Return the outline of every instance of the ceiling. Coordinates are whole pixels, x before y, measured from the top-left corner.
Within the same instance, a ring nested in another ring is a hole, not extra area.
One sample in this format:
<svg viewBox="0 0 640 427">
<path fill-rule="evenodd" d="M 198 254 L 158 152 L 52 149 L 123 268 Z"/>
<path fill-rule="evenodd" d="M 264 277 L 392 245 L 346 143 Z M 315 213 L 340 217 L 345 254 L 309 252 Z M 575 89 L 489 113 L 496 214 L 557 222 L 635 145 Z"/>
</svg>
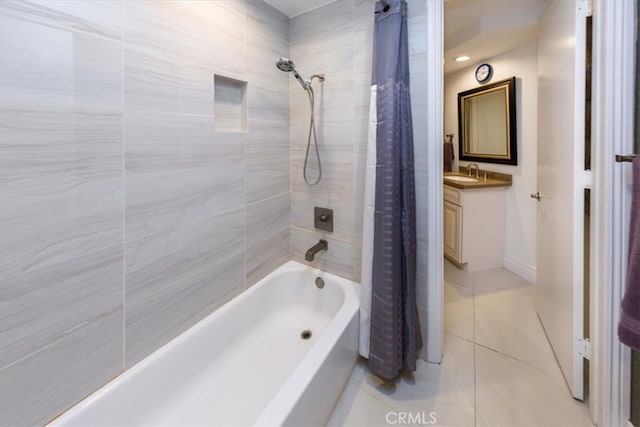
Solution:
<svg viewBox="0 0 640 427">
<path fill-rule="evenodd" d="M 550 3 L 550 0 L 448 0 L 445 4 L 444 31 L 444 49 L 445 53 L 444 72 L 447 74 L 481 62 L 486 59 L 500 54 L 536 38 L 538 31 L 538 24 Z M 454 62 L 454 58 L 463 54 L 471 56 L 471 60 L 466 62 Z"/>
<path fill-rule="evenodd" d="M 297 16 L 306 12 L 320 7 L 336 1 L 337 0 L 263 0 L 268 4 L 282 12 L 290 18 Z"/>
<path fill-rule="evenodd" d="M 444 29 L 444 73 L 448 74 L 481 62 L 486 59 L 503 53 L 536 38 L 538 30 L 538 23 L 552 0 L 445 0 Z M 264 0 L 269 4 L 291 18 L 336 1 L 337 0 Z M 466 62 L 454 62 L 454 58 L 463 54 L 471 56 L 471 60 Z"/>
</svg>

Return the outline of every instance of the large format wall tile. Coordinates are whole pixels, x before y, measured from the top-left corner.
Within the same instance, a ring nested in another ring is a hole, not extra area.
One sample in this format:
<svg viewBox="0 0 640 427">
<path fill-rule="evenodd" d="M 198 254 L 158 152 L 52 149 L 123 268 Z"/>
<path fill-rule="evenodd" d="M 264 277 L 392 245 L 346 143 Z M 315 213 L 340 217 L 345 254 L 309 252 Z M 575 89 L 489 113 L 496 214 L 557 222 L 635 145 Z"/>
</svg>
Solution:
<svg viewBox="0 0 640 427">
<path fill-rule="evenodd" d="M 246 174 L 245 178 L 247 203 L 251 203 L 268 198 L 280 195 L 289 192 L 290 184 L 290 153 L 288 131 L 288 122 L 254 120 L 249 123 L 250 129 L 247 136 L 246 153 Z"/>
<path fill-rule="evenodd" d="M 0 226 L 2 257 L 0 263 L 1 276 L 5 278 L 72 259 L 90 252 L 114 246 L 122 242 L 122 223 L 121 118 L 117 116 L 94 115 L 81 113 L 34 113 L 4 110 L 0 119 L 0 175 Z"/>
<path fill-rule="evenodd" d="M 162 232 L 156 233 L 138 240 L 128 242 L 126 257 L 127 261 L 126 284 L 127 311 L 139 304 L 144 304 L 146 296 L 156 290 L 170 287 L 177 281 L 208 267 L 229 254 L 242 251 L 244 247 L 244 209 L 238 209 Z"/>
<path fill-rule="evenodd" d="M 367 100 L 370 77 L 357 61 L 372 44 L 372 14 L 360 13 L 368 6 L 361 1 L 357 4 L 348 0 L 341 0 L 294 18 L 290 21 L 290 54 L 303 76 L 322 72 L 325 76 L 323 84 L 314 80 L 316 124 L 323 179 L 315 186 L 307 185 L 302 178 L 306 152 L 310 109 L 308 97 L 295 81 L 291 78 L 291 125 L 292 257 L 304 263 L 304 252 L 321 237 L 329 240 L 329 251 L 319 255 L 312 265 L 351 279 L 360 280 L 361 222 L 356 213 L 362 211 L 362 182 L 356 179 L 355 154 L 366 144 L 367 126 L 362 126 L 356 122 L 356 98 L 361 109 Z M 316 231 L 313 222 L 313 209 L 314 205 L 334 209 L 334 233 L 321 233 Z M 308 178 L 313 179 L 319 175 L 314 146 L 311 148 L 308 161 Z M 364 64 L 370 72 L 370 65 Z"/>
<path fill-rule="evenodd" d="M 127 240 L 134 240 L 153 232 L 161 231 L 244 206 L 245 201 L 244 188 L 244 134 L 228 134 L 223 137 L 214 133 L 211 118 L 207 116 L 183 115 L 163 113 L 128 113 L 126 123 L 127 142 L 126 147 L 126 216 Z"/>
<path fill-rule="evenodd" d="M 0 282 L 0 369 L 49 345 L 50 345 L 99 318 L 122 308 L 123 302 L 122 278 L 123 272 L 123 256 L 122 245 L 94 253 L 27 273 Z"/>
<path fill-rule="evenodd" d="M 111 26 L 119 26 L 119 7 L 113 2 L 84 2 L 105 12 L 106 21 L 117 18 L 117 23 L 92 21 L 78 18 L 48 7 L 50 3 L 42 2 L 47 7 L 26 2 L 3 2 L 0 6 L 0 49 L 2 53 L 0 64 L 0 89 L 2 93 L 0 105 L 3 109 L 16 109 L 32 111 L 66 111 L 112 113 L 121 111 L 122 79 L 121 75 L 122 63 L 121 45 L 118 39 L 119 34 L 112 32 Z M 74 3 L 69 6 L 70 13 L 79 8 Z M 103 19 L 96 15 L 90 18 Z"/>
<path fill-rule="evenodd" d="M 290 258 L 290 160 L 289 91 L 291 76 L 276 69 L 275 59 L 289 55 L 289 18 L 259 0 L 190 2 L 166 1 L 103 1 L 9 0 L 0 2 L 0 140 L 0 310 L 0 407 L 0 424 L 42 424 L 170 340 Z M 215 74 L 247 82 L 248 131 L 238 133 L 216 132 L 214 104 Z M 342 71 L 341 82 L 350 80 L 349 71 Z M 332 97 L 346 86 L 332 86 Z"/>
<path fill-rule="evenodd" d="M 247 286 L 251 286 L 284 263 L 290 259 L 290 231 L 288 228 L 252 246 L 247 246 L 246 257 L 246 278 Z"/>
<path fill-rule="evenodd" d="M 125 52 L 125 100 L 127 108 L 168 112 L 199 114 L 207 115 L 213 113 L 213 74 L 220 74 L 237 79 L 244 79 L 246 65 L 244 36 L 245 28 L 244 2 L 217 1 L 213 2 L 124 2 Z"/>
<path fill-rule="evenodd" d="M 43 424 L 118 374 L 123 367 L 123 179 L 121 2 L 95 1 L 75 2 L 53 1 L 3 1 L 0 5 L 0 92 L 0 253 L 0 425 Z"/>
<path fill-rule="evenodd" d="M 333 215 L 334 227 L 332 237 L 347 241 L 353 241 L 356 234 L 354 228 L 354 203 L 352 195 L 345 192 L 333 192 L 323 191 L 315 192 L 311 191 L 309 192 L 295 192 L 291 193 L 291 224 L 296 227 L 309 230 L 314 230 L 314 207 L 323 207 L 333 209 Z"/>
<path fill-rule="evenodd" d="M 119 309 L 97 319 L 92 323 L 64 338 L 0 371 L 0 426 L 15 426 L 43 425 L 119 374 L 123 369 L 122 354 L 122 340 L 123 318 L 122 311 Z"/>
<path fill-rule="evenodd" d="M 0 266 L 2 278 L 11 277 L 121 243 L 122 237 L 122 181 L 121 177 L 122 125 L 122 58 L 119 38 L 120 8 L 98 2 L 86 2 L 85 6 L 73 5 L 63 9 L 58 3 L 3 2 L 0 6 L 0 49 L 2 53 L 0 64 L 1 117 L 0 130 L 0 167 L 1 171 L 0 224 L 2 258 Z"/>
<path fill-rule="evenodd" d="M 122 21 L 122 6 L 118 1 L 107 2 L 100 0 L 88 0 L 79 2 L 64 0 L 3 0 L 2 5 L 15 11 L 3 11 L 3 15 L 10 16 L 16 12 L 29 14 L 29 20 L 54 28 L 73 29 L 106 38 L 121 39 Z"/>
<path fill-rule="evenodd" d="M 289 38 L 292 46 L 311 42 L 315 40 L 321 40 L 325 37 L 331 36 L 337 39 L 344 38 L 345 33 L 349 33 L 353 27 L 353 18 L 354 4 L 352 0 L 338 0 L 324 7 L 315 9 L 295 17 L 289 21 Z M 324 59 L 329 62 L 328 58 Z"/>
<path fill-rule="evenodd" d="M 318 232 L 292 227 L 291 232 L 291 255 L 294 260 L 337 275 L 353 281 L 356 274 L 355 261 L 355 257 L 360 255 L 355 253 L 355 249 L 353 243 L 349 241 L 345 241 L 333 238 L 330 233 Z M 317 243 L 321 239 L 327 240 L 328 244 L 328 250 L 319 252 L 312 263 L 305 260 L 305 253 L 309 248 Z"/>
<path fill-rule="evenodd" d="M 125 67 L 124 77 L 125 91 L 125 105 L 127 109 L 135 109 L 149 111 L 207 115 L 212 113 L 214 109 L 214 97 L 213 72 L 211 68 L 203 64 L 197 63 L 184 64 L 183 59 L 179 56 L 172 56 L 163 52 L 155 52 L 148 53 L 135 46 L 126 45 L 124 53 Z"/>
<path fill-rule="evenodd" d="M 247 205 L 246 218 L 246 246 L 249 247 L 257 244 L 285 230 L 288 230 L 290 225 L 290 213 L 291 209 L 289 192 L 282 195 Z"/>
<path fill-rule="evenodd" d="M 126 339 L 126 366 L 130 367 L 208 315 L 245 289 L 244 270 L 244 253 L 242 250 L 228 257 L 219 257 L 217 262 L 208 264 L 199 270 L 187 271 L 179 277 L 173 277 L 170 283 L 160 280 L 133 291 L 136 295 L 127 300 Z"/>
<path fill-rule="evenodd" d="M 291 75 L 278 70 L 275 65 L 277 58 L 289 56 L 288 29 L 288 18 L 262 1 L 256 0 L 249 0 L 247 4 L 246 41 L 246 48 L 247 62 L 254 65 L 246 69 L 246 75 L 249 82 L 248 93 L 248 101 L 249 115 L 251 119 L 275 121 L 288 124 L 289 110 L 289 86 Z M 250 127 L 250 133 L 254 130 Z"/>
<path fill-rule="evenodd" d="M 215 309 L 225 296 L 244 287 L 244 210 L 238 209 L 127 243 L 126 295 L 126 362 L 129 367 L 143 358 Z M 224 270 L 233 275 L 232 279 L 224 275 Z M 240 254 L 236 257 L 228 257 L 228 254 Z"/>
</svg>

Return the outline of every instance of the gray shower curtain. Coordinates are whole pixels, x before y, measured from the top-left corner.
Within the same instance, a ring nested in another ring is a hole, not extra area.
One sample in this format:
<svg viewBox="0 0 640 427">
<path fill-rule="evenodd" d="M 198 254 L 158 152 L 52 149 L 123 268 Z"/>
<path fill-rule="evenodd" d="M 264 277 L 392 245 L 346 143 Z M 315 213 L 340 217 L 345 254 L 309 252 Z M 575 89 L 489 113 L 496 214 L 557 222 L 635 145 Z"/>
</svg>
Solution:
<svg viewBox="0 0 640 427">
<path fill-rule="evenodd" d="M 369 364 L 373 372 L 383 378 L 392 379 L 403 369 L 415 370 L 417 354 L 422 345 L 416 302 L 416 225 L 413 144 L 409 76 L 407 17 L 407 5 L 405 0 L 389 0 L 389 11 L 384 12 L 381 3 L 376 3 L 374 37 L 373 84 L 377 86 L 376 173 L 373 264 Z"/>
</svg>

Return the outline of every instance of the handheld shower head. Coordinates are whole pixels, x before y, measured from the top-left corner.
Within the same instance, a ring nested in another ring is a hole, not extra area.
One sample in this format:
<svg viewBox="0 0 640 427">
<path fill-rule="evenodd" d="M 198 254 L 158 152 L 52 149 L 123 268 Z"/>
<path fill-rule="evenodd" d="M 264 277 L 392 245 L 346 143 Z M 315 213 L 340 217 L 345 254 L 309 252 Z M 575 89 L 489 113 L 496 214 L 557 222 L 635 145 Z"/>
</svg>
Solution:
<svg viewBox="0 0 640 427">
<path fill-rule="evenodd" d="M 290 72 L 295 71 L 295 66 L 294 62 L 289 59 L 285 58 L 280 58 L 276 61 L 276 65 L 279 70 L 286 72 Z"/>
<path fill-rule="evenodd" d="M 276 65 L 278 69 L 284 72 L 293 72 L 294 76 L 305 90 L 306 90 L 308 86 L 296 70 L 294 62 L 287 58 L 280 58 L 276 61 Z"/>
<path fill-rule="evenodd" d="M 314 78 L 319 80 L 322 83 L 325 79 L 323 74 L 314 74 L 305 81 L 301 77 L 296 70 L 294 62 L 287 58 L 280 57 L 276 62 L 276 67 L 283 72 L 291 72 L 306 92 L 309 98 L 311 111 L 308 138 L 303 170 L 303 177 L 305 182 L 309 185 L 315 185 L 320 182 L 322 175 L 322 171 L 315 125 L 314 113 L 315 97 L 312 86 L 312 82 Z M 312 138 L 314 141 L 317 163 L 317 167 L 318 175 L 316 180 L 309 180 L 307 177 L 307 171 L 309 156 L 309 154 Z"/>
</svg>

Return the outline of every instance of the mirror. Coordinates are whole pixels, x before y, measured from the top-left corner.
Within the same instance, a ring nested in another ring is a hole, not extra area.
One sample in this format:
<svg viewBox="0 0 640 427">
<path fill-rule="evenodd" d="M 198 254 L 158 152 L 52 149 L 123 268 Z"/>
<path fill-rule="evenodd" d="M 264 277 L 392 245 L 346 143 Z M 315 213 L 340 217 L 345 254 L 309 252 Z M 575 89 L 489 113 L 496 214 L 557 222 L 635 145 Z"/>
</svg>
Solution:
<svg viewBox="0 0 640 427">
<path fill-rule="evenodd" d="M 517 165 L 516 104 L 515 77 L 488 85 L 458 93 L 459 156 L 460 160 Z"/>
</svg>

